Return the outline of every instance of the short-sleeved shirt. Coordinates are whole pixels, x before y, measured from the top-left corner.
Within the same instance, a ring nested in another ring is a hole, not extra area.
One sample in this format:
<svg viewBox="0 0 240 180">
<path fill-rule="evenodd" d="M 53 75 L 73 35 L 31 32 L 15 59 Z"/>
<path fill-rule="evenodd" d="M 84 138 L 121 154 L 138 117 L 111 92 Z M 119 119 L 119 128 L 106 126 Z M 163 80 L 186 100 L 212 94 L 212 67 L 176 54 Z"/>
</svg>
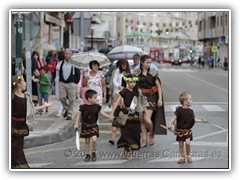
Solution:
<svg viewBox="0 0 240 180">
<path fill-rule="evenodd" d="M 50 86 L 48 85 L 42 85 L 41 83 L 39 91 L 42 93 L 49 93 L 50 89 Z M 39 81 L 42 82 L 46 83 L 50 83 L 51 81 L 48 75 L 47 74 L 44 76 L 40 76 Z"/>
<path fill-rule="evenodd" d="M 82 104 L 84 105 L 80 105 L 79 111 L 82 113 L 82 121 L 89 124 L 93 124 L 97 122 L 99 113 L 101 109 L 101 106 L 97 104 L 90 105 L 86 104 Z"/>
<path fill-rule="evenodd" d="M 131 103 L 133 99 L 134 95 L 133 91 L 130 91 L 130 90 L 126 88 L 119 92 L 119 93 L 122 97 L 124 101 L 125 107 L 130 107 Z"/>
<path fill-rule="evenodd" d="M 175 110 L 175 114 L 177 118 L 177 129 L 191 129 L 193 126 L 195 122 L 195 116 L 193 110 L 189 108 L 178 107 L 176 111 Z"/>
</svg>

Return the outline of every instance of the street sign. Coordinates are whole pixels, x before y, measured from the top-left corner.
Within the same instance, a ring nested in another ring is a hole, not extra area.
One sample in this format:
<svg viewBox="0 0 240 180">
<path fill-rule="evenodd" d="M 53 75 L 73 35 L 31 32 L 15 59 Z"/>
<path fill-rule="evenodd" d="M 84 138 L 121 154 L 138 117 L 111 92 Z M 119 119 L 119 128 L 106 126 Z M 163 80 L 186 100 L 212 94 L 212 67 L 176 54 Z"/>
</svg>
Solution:
<svg viewBox="0 0 240 180">
<path fill-rule="evenodd" d="M 109 31 L 104 31 L 103 35 L 104 39 L 104 40 L 108 40 L 109 39 L 111 35 Z"/>
<path fill-rule="evenodd" d="M 216 46 L 212 46 L 212 51 L 213 53 L 218 52 L 218 47 Z"/>
</svg>

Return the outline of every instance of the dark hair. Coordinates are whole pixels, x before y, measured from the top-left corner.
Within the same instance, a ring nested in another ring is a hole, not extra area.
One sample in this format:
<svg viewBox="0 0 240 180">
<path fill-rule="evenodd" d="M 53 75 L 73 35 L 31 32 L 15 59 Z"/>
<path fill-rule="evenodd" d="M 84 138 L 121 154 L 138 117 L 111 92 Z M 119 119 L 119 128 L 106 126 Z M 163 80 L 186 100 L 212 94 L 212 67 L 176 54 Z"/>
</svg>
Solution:
<svg viewBox="0 0 240 180">
<path fill-rule="evenodd" d="M 38 57 L 37 59 L 39 62 L 40 58 L 39 53 L 37 51 L 33 51 L 32 54 L 32 59 L 35 55 L 36 53 Z"/>
<path fill-rule="evenodd" d="M 128 74 L 131 72 L 129 64 L 127 60 L 123 59 L 121 60 L 119 60 L 118 67 L 120 71 L 121 74 L 124 70 L 122 67 L 122 65 L 126 64 L 124 65 L 126 65 L 126 70 L 124 71 Z"/>
<path fill-rule="evenodd" d="M 98 61 L 94 60 L 89 63 L 89 68 L 92 69 L 92 65 L 98 65 L 96 66 L 100 67 L 100 65 Z"/>
<path fill-rule="evenodd" d="M 88 90 L 87 90 L 85 94 L 85 98 L 88 100 L 90 98 L 91 98 L 96 94 L 98 93 L 94 90 L 90 90 L 92 89 Z"/>
<path fill-rule="evenodd" d="M 124 77 L 130 78 L 133 78 L 138 77 L 134 74 L 130 74 L 132 73 L 128 74 Z"/>
<path fill-rule="evenodd" d="M 147 59 L 151 59 L 152 58 L 148 55 L 145 55 L 141 56 L 140 62 L 141 60 L 140 67 L 142 70 L 142 65 Z"/>
<path fill-rule="evenodd" d="M 64 55 L 64 51 L 59 51 L 58 54 L 58 58 L 60 61 L 65 59 Z"/>
<path fill-rule="evenodd" d="M 142 57 L 140 55 L 136 53 L 136 54 L 133 55 L 133 59 Z"/>
</svg>

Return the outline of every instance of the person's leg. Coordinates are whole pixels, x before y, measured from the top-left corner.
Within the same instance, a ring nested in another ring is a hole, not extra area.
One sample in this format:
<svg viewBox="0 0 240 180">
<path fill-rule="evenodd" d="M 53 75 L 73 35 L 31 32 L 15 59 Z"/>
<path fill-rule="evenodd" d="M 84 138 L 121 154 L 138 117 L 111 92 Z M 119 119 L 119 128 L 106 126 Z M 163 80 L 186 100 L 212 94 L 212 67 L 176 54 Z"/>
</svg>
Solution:
<svg viewBox="0 0 240 180">
<path fill-rule="evenodd" d="M 96 161 L 97 157 L 96 158 L 97 144 L 97 136 L 93 136 L 92 139 L 92 155 L 91 159 L 92 161 Z"/>
<path fill-rule="evenodd" d="M 184 142 L 183 141 L 179 141 L 179 149 L 181 157 L 179 161 L 178 160 L 178 164 L 182 164 L 185 163 L 185 159 L 184 146 Z"/>
<path fill-rule="evenodd" d="M 133 154 L 133 150 L 131 148 L 130 151 L 129 160 L 133 160 L 134 158 Z"/>
<path fill-rule="evenodd" d="M 149 132 L 149 145 L 153 145 L 155 143 L 154 140 L 154 139 L 153 124 L 151 120 L 151 119 L 153 112 L 152 110 L 147 110 L 145 116 L 145 120 L 146 126 Z"/>
<path fill-rule="evenodd" d="M 141 129 L 142 137 L 142 141 L 141 148 L 148 146 L 147 145 L 147 131 L 146 126 L 144 121 L 144 117 L 141 117 L 140 119 Z"/>
<path fill-rule="evenodd" d="M 67 95 L 67 91 L 65 85 L 66 87 L 66 84 L 61 82 L 60 81 L 59 88 L 59 99 L 62 105 L 65 112 L 65 114 L 68 110 Z"/>
<path fill-rule="evenodd" d="M 90 138 L 85 138 L 85 146 L 86 156 L 84 160 L 86 162 L 90 161 L 90 157 L 91 159 L 90 154 Z"/>
<path fill-rule="evenodd" d="M 117 127 L 112 127 L 112 139 L 108 142 L 113 145 L 114 145 L 114 141 L 116 137 L 117 129 Z"/>
<path fill-rule="evenodd" d="M 76 84 L 74 83 L 69 83 L 67 89 L 69 103 L 68 110 L 68 117 L 71 117 L 72 119 L 73 114 L 74 104 L 76 96 Z"/>
<path fill-rule="evenodd" d="M 190 142 L 190 138 L 189 138 L 185 140 L 186 149 L 187 159 L 188 163 L 192 163 L 191 152 Z"/>
</svg>

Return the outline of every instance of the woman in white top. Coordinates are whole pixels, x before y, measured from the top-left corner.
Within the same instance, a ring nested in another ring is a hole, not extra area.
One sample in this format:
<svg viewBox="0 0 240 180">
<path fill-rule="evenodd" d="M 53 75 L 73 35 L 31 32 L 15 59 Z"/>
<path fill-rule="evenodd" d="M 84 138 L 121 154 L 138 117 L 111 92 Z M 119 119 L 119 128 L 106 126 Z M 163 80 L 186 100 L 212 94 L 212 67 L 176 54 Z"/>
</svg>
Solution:
<svg viewBox="0 0 240 180">
<path fill-rule="evenodd" d="M 57 57 L 58 57 L 58 61 L 56 65 L 56 70 L 55 85 L 56 97 L 58 98 L 59 102 L 58 114 L 55 116 L 60 117 L 62 114 L 63 107 L 59 99 L 59 74 L 60 68 L 62 61 L 63 59 L 64 61 L 64 53 L 63 51 L 59 51 Z"/>
</svg>

